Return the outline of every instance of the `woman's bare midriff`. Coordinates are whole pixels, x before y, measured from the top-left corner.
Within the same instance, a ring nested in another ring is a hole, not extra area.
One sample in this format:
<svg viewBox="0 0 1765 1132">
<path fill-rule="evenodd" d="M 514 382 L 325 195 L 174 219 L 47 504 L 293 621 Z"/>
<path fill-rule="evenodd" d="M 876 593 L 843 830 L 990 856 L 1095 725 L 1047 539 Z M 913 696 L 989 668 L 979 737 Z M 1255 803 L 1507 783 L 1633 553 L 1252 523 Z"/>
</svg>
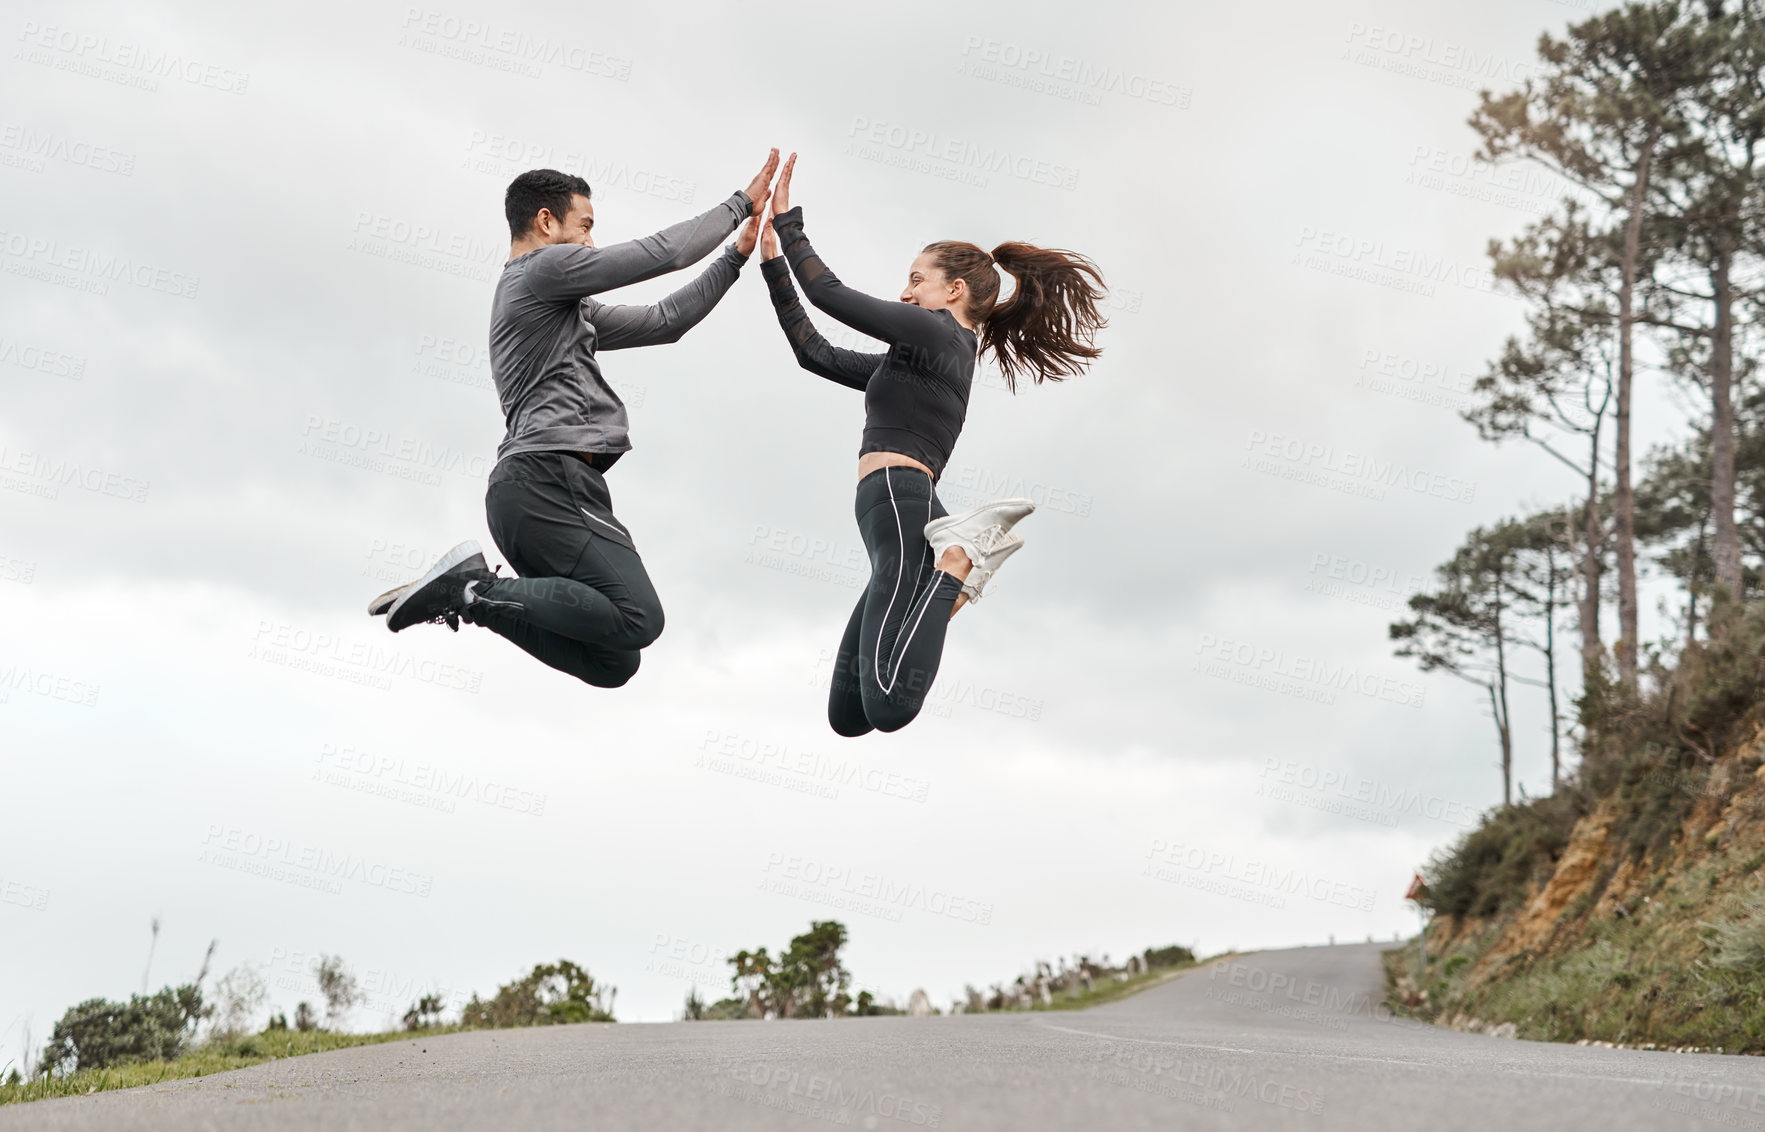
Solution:
<svg viewBox="0 0 1765 1132">
<path fill-rule="evenodd" d="M 858 467 L 859 480 L 879 469 L 892 466 L 902 466 L 909 467 L 922 471 L 929 476 L 933 475 L 930 468 L 918 460 L 900 453 L 876 451 L 861 454 Z"/>
<path fill-rule="evenodd" d="M 917 459 L 898 453 L 878 451 L 861 454 L 858 468 L 860 480 L 881 468 L 898 466 L 915 468 L 932 477 L 931 469 Z M 938 568 L 960 579 L 966 579 L 973 565 L 962 548 L 953 546 L 947 549 L 939 560 Z M 956 599 L 951 612 L 951 617 L 968 601 L 965 594 Z"/>
</svg>

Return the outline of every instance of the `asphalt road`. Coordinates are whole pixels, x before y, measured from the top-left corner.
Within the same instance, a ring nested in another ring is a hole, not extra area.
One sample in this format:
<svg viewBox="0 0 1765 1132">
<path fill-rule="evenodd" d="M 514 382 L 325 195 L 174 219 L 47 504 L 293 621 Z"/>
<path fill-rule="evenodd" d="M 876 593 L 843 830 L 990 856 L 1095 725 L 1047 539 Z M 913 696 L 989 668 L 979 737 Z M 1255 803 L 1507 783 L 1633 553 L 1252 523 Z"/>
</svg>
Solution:
<svg viewBox="0 0 1765 1132">
<path fill-rule="evenodd" d="M 921 1128 L 995 1130 L 1257 1129 L 1598 1130 L 1755 1128 L 1765 1132 L 1765 1058 L 1613 1050 L 1516 1041 L 1442 1030 L 1392 1018 L 1380 1006 L 1379 944 L 1263 952 L 1192 972 L 1127 1000 L 1084 1012 L 772 1022 L 589 1025 L 455 1034 L 317 1054 L 190 1081 L 0 1108 L 0 1130 L 450 1130 L 718 1129 Z"/>
</svg>

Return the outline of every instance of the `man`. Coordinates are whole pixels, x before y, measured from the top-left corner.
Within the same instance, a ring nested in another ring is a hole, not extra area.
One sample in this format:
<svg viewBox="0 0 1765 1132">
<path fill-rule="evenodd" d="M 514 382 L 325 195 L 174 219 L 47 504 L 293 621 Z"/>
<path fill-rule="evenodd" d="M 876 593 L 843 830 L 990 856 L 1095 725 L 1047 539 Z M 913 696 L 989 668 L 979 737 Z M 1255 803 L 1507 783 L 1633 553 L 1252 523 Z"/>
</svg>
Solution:
<svg viewBox="0 0 1765 1132">
<path fill-rule="evenodd" d="M 761 213 L 779 157 L 775 148 L 748 187 L 703 214 L 636 241 L 598 248 L 589 185 L 579 177 L 552 170 L 531 170 L 511 182 L 504 201 L 512 239 L 509 259 L 494 294 L 490 331 L 491 369 L 508 425 L 486 494 L 487 525 L 517 578 L 501 578 L 489 570 L 476 542 L 462 542 L 413 583 L 381 595 L 369 607 L 394 633 L 417 623 L 466 621 L 503 635 L 545 663 L 599 687 L 619 687 L 637 671 L 642 650 L 663 631 L 663 611 L 628 530 L 614 515 L 604 474 L 629 447 L 627 410 L 600 373 L 597 351 L 673 342 L 704 318 L 729 289 L 755 245 Z M 593 296 L 688 266 L 702 258 L 741 224 L 738 238 L 692 282 L 653 306 L 606 305 Z"/>
</svg>

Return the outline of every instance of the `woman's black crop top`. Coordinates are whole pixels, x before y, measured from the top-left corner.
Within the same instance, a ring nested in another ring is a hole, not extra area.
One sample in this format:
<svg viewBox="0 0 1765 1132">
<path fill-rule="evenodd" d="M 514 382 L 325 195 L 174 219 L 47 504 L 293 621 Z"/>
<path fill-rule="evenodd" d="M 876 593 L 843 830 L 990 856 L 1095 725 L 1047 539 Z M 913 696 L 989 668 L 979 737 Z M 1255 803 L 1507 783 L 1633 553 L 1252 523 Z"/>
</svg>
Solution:
<svg viewBox="0 0 1765 1132">
<path fill-rule="evenodd" d="M 931 311 L 909 303 L 879 299 L 845 287 L 813 250 L 804 232 L 801 207 L 796 207 L 772 219 L 784 255 L 761 264 L 780 323 L 802 368 L 865 393 L 866 420 L 859 454 L 884 450 L 909 456 L 929 466 L 937 479 L 947 463 L 963 425 L 977 354 L 976 333 L 961 326 L 948 310 Z M 834 347 L 817 332 L 797 298 L 789 277 L 793 271 L 812 304 L 855 330 L 889 344 L 887 353 L 871 354 Z"/>
</svg>

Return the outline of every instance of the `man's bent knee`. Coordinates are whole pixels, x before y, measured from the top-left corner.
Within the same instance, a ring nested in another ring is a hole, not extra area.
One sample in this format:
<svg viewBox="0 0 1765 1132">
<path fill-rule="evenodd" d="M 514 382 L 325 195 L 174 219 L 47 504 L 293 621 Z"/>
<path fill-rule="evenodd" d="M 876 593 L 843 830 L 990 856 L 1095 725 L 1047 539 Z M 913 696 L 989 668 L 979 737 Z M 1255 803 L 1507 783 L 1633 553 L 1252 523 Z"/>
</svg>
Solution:
<svg viewBox="0 0 1765 1132">
<path fill-rule="evenodd" d="M 601 663 L 592 671 L 579 674 L 579 678 L 593 686 L 607 688 L 616 688 L 624 685 L 633 677 L 640 667 L 641 657 L 637 651 L 622 653 Z"/>
<path fill-rule="evenodd" d="M 661 604 L 657 603 L 644 609 L 639 617 L 635 619 L 632 629 L 633 647 L 639 649 L 647 647 L 660 637 L 665 624 L 665 616 Z"/>
<path fill-rule="evenodd" d="M 665 624 L 665 615 L 660 603 L 653 595 L 645 599 L 634 594 L 615 599 L 615 609 L 618 615 L 618 624 L 606 640 L 609 645 L 622 650 L 635 650 L 647 647 L 660 637 Z"/>
</svg>

